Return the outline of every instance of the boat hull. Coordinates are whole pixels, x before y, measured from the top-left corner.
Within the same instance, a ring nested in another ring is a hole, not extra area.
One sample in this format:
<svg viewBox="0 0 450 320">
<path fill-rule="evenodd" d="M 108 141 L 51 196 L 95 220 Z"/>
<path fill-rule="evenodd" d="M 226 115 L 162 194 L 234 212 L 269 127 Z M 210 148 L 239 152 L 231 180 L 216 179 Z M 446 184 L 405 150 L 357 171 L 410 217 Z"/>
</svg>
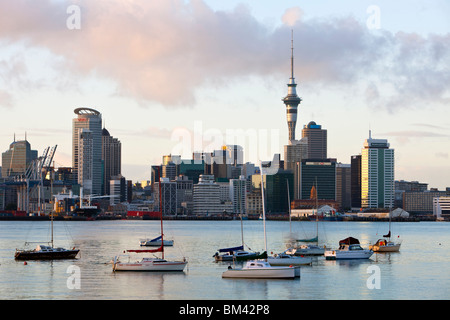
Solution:
<svg viewBox="0 0 450 320">
<path fill-rule="evenodd" d="M 222 273 L 222 278 L 231 278 L 254 279 L 294 279 L 296 276 L 296 268 L 292 267 L 281 267 L 279 268 L 275 267 L 270 268 L 258 269 L 230 269 Z M 298 270 L 298 274 L 300 274 L 299 269 Z"/>
<path fill-rule="evenodd" d="M 146 240 L 141 240 L 140 243 L 141 246 L 149 246 L 160 247 L 162 244 L 163 242 L 164 246 L 173 246 L 174 242 L 173 240 L 162 240 L 164 241 L 158 240 L 154 241 Z"/>
<path fill-rule="evenodd" d="M 309 257 L 298 257 L 284 258 L 268 257 L 267 260 L 268 261 L 270 265 L 277 266 L 288 266 L 293 265 L 291 266 L 305 265 L 309 265 L 312 263 L 312 259 Z"/>
<path fill-rule="evenodd" d="M 263 259 L 267 258 L 267 252 L 264 252 L 260 254 L 259 253 L 255 253 L 255 255 L 251 256 L 250 255 L 242 256 L 236 256 L 235 259 L 237 261 L 244 261 L 254 259 Z"/>
<path fill-rule="evenodd" d="M 340 260 L 361 259 L 367 259 L 371 257 L 374 251 L 370 250 L 361 250 L 361 252 L 354 252 L 335 250 L 328 250 L 330 251 L 325 251 L 324 255 L 327 261 L 328 260 Z"/>
<path fill-rule="evenodd" d="M 15 255 L 15 259 L 18 260 L 46 260 L 69 259 L 75 259 L 77 255 L 79 252 L 79 250 L 65 250 L 67 251 L 53 252 L 47 252 L 25 251 L 16 251 Z"/>
<path fill-rule="evenodd" d="M 187 265 L 187 261 L 151 261 L 149 262 L 118 262 L 114 263 L 113 271 L 132 271 L 153 272 L 182 272 Z"/>
<path fill-rule="evenodd" d="M 373 250 L 375 252 L 398 252 L 400 248 L 400 244 L 394 244 L 390 245 L 386 245 L 380 246 L 382 245 L 377 245 L 369 246 L 369 249 Z"/>
</svg>

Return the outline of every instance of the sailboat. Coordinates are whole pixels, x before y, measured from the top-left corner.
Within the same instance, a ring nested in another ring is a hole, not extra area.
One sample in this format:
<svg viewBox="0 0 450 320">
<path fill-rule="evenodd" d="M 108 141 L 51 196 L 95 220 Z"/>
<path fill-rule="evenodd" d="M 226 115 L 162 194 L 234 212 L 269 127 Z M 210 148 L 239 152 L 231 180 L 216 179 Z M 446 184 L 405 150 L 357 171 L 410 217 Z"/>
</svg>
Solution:
<svg viewBox="0 0 450 320">
<path fill-rule="evenodd" d="M 306 256 L 323 255 L 325 251 L 325 248 L 318 245 L 318 203 L 317 189 L 313 186 L 311 189 L 311 198 L 315 198 L 316 202 L 315 211 L 316 209 L 316 236 L 312 238 L 304 239 L 297 239 L 296 244 L 286 250 L 285 253 L 290 255 L 301 256 L 308 255 Z M 306 244 L 299 244 L 300 243 L 308 243 Z M 315 245 L 310 243 L 314 243 L 315 241 Z M 317 186 L 317 181 L 316 184 Z"/>
<path fill-rule="evenodd" d="M 259 259 L 268 257 L 266 252 L 261 253 L 257 252 L 244 250 L 244 245 L 245 245 L 244 241 L 243 228 L 243 217 L 242 210 L 240 210 L 241 234 L 241 244 L 240 246 L 224 248 L 218 250 L 213 256 L 216 262 L 219 261 L 245 261 L 251 259 Z M 240 209 L 241 207 L 241 201 L 240 203 Z"/>
<path fill-rule="evenodd" d="M 75 248 L 69 249 L 62 248 L 58 247 L 54 248 L 53 223 L 53 213 L 50 213 L 51 221 L 51 237 L 50 246 L 46 245 L 38 244 L 35 249 L 31 250 L 22 250 L 16 249 L 15 256 L 15 260 L 45 260 L 68 259 L 75 259 L 78 254 L 80 250 Z M 28 242 L 24 243 L 28 245 Z"/>
<path fill-rule="evenodd" d="M 382 236 L 385 239 L 378 239 L 374 244 L 369 246 L 369 249 L 375 252 L 398 252 L 400 248 L 401 244 L 401 241 L 395 242 L 391 241 L 391 215 L 392 213 L 390 209 L 389 216 L 389 230 L 387 234 Z"/>
<path fill-rule="evenodd" d="M 162 244 L 165 246 L 173 246 L 174 244 L 174 240 L 170 240 L 166 239 L 163 241 L 162 240 L 162 236 L 158 236 L 158 237 L 152 239 L 146 238 L 148 239 L 140 239 L 140 246 L 147 246 L 158 247 L 162 245 Z"/>
<path fill-rule="evenodd" d="M 286 266 L 293 265 L 309 265 L 312 263 L 312 259 L 309 257 L 304 257 L 303 255 L 299 255 L 295 256 L 294 254 L 289 254 L 286 249 L 284 252 L 267 257 L 267 261 L 272 265 Z M 289 228 L 290 226 L 288 241 L 290 242 L 294 239 L 292 231 L 291 222 L 290 198 L 289 191 L 289 183 L 286 178 L 287 186 L 288 203 L 289 213 Z"/>
<path fill-rule="evenodd" d="M 256 259 L 247 261 L 245 265 L 241 268 L 233 268 L 229 266 L 227 271 L 222 273 L 222 278 L 233 278 L 240 279 L 238 278 L 263 279 L 293 279 L 300 276 L 300 268 L 292 266 L 272 266 L 267 259 Z M 262 164 L 261 166 L 261 186 L 263 210 L 264 241 L 265 247 L 265 252 L 267 252 L 266 221 L 265 216 L 264 185 L 262 169 Z"/>
<path fill-rule="evenodd" d="M 155 249 L 126 250 L 126 252 L 131 253 L 152 253 L 161 252 L 161 258 L 155 257 L 145 257 L 140 260 L 136 261 L 131 261 L 131 255 L 123 255 L 115 256 L 113 262 L 113 271 L 164 271 L 162 272 L 171 271 L 178 271 L 183 272 L 188 262 L 184 257 L 181 261 L 169 261 L 164 258 L 164 242 L 163 223 L 161 206 L 162 202 L 161 191 L 161 182 L 159 178 L 160 198 L 160 218 L 161 244 L 159 248 Z M 120 259 L 125 257 L 126 261 Z"/>
</svg>

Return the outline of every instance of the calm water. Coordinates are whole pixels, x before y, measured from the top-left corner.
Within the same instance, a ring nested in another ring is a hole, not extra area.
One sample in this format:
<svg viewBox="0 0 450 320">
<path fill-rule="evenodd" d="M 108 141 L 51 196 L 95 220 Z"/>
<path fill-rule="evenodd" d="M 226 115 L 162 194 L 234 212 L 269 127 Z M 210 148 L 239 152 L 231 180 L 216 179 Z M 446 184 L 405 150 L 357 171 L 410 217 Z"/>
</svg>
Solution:
<svg viewBox="0 0 450 320">
<path fill-rule="evenodd" d="M 216 263 L 212 257 L 219 247 L 239 245 L 241 240 L 240 221 L 166 221 L 164 225 L 166 237 L 175 239 L 175 246 L 166 249 L 166 258 L 188 258 L 189 264 L 184 273 L 113 273 L 110 262 L 113 256 L 126 249 L 139 249 L 139 238 L 158 236 L 160 225 L 159 221 L 137 221 L 119 220 L 113 221 L 70 222 L 58 221 L 54 222 L 55 244 L 66 248 L 76 246 L 82 250 L 78 260 L 52 261 L 28 261 L 27 265 L 14 259 L 14 249 L 23 247 L 25 241 L 48 241 L 50 237 L 50 223 L 31 221 L 0 221 L 0 299 L 28 299 L 101 300 L 117 299 L 214 300 L 260 300 L 375 299 L 409 299 L 441 300 L 450 298 L 450 224 L 445 222 L 411 222 L 393 223 L 392 232 L 403 240 L 400 253 L 375 254 L 367 261 L 327 261 L 320 257 L 315 259 L 312 266 L 302 266 L 300 280 L 245 280 L 221 279 L 221 273 L 227 269 L 227 263 Z M 323 244 L 336 249 L 339 240 L 351 236 L 359 239 L 364 248 L 387 231 L 387 222 L 321 222 L 319 226 L 319 236 Z M 269 252 L 280 252 L 284 250 L 283 237 L 289 230 L 289 222 L 267 221 L 267 236 Z M 244 240 L 253 250 L 263 250 L 264 244 L 262 221 L 244 221 Z M 296 222 L 291 223 L 292 230 L 302 237 L 313 236 L 316 228 L 315 222 Z M 373 273 L 367 273 L 371 266 L 379 266 L 381 289 L 368 289 L 367 280 Z M 80 267 L 80 288 L 74 288 L 68 283 L 73 266 Z"/>
</svg>

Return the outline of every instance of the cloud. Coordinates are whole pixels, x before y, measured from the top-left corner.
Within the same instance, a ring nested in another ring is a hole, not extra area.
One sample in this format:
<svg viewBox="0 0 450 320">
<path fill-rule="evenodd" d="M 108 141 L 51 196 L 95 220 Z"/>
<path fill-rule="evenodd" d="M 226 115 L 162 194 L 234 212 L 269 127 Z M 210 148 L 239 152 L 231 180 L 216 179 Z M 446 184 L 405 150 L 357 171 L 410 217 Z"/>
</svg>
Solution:
<svg viewBox="0 0 450 320">
<path fill-rule="evenodd" d="M 163 0 L 141 1 L 134 0 L 98 1 L 9 0 L 0 2 L 0 12 L 7 12 L 0 21 L 0 40 L 10 45 L 19 43 L 29 50 L 37 48 L 48 50 L 59 62 L 48 66 L 68 78 L 68 74 L 82 82 L 85 77 L 95 76 L 115 83 L 118 95 L 132 98 L 144 106 L 156 103 L 169 107 L 193 106 L 196 102 L 196 90 L 206 85 L 221 86 L 249 77 L 289 76 L 290 30 L 294 28 L 296 78 L 298 82 L 344 89 L 362 82 L 367 84 L 361 94 L 366 96 L 368 104 L 392 110 L 433 102 L 448 103 L 450 75 L 450 35 L 430 35 L 426 37 L 415 34 L 381 32 L 373 32 L 352 17 L 304 20 L 301 8 L 289 8 L 280 19 L 283 23 L 275 28 L 269 27 L 258 21 L 245 6 L 241 5 L 230 11 L 214 11 L 201 0 Z M 80 7 L 81 21 L 80 29 L 70 30 L 65 23 L 68 18 L 67 8 L 74 3 Z M 12 98 L 3 93 L 5 104 L 11 105 Z M 5 67 L 0 65 L 0 74 L 6 75 Z"/>
</svg>

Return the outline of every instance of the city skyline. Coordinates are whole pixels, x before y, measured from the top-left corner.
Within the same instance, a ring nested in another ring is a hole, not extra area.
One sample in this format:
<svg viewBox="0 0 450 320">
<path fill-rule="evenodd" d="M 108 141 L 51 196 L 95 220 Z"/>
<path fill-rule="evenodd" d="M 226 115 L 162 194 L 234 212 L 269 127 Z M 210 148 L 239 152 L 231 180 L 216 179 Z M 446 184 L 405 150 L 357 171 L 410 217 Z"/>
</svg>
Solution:
<svg viewBox="0 0 450 320">
<path fill-rule="evenodd" d="M 373 138 L 388 140 L 395 153 L 395 180 L 421 181 L 441 190 L 450 185 L 449 155 L 450 145 L 450 123 L 447 117 L 450 93 L 446 85 L 450 79 L 450 24 L 446 18 L 450 12 L 450 5 L 444 1 L 399 1 L 394 4 L 387 1 L 342 1 L 338 4 L 328 1 L 307 2 L 235 1 L 154 1 L 144 4 L 134 1 L 89 2 L 59 0 L 34 4 L 30 1 L 5 1 L 0 4 L 0 11 L 10 13 L 3 20 L 0 35 L 0 110 L 3 118 L 0 142 L 5 153 L 14 138 L 22 141 L 26 134 L 32 148 L 40 154 L 48 146 L 59 145 L 54 159 L 57 166 L 72 166 L 71 123 L 74 109 L 84 107 L 95 109 L 102 113 L 103 126 L 122 143 L 122 174 L 131 181 L 150 180 L 151 165 L 160 164 L 163 155 L 182 154 L 182 158 L 192 158 L 188 151 L 211 151 L 223 144 L 238 144 L 244 147 L 244 161 L 271 160 L 274 153 L 283 154 L 283 146 L 289 142 L 285 108 L 282 99 L 286 94 L 290 74 L 291 30 L 294 38 L 295 77 L 298 96 L 302 99 L 297 116 L 297 139 L 303 127 L 313 120 L 328 132 L 328 157 L 350 164 L 351 156 L 359 154 L 371 130 Z M 241 132 L 248 133 L 242 144 L 235 137 Z M 80 24 L 76 25 L 78 7 Z"/>
</svg>

